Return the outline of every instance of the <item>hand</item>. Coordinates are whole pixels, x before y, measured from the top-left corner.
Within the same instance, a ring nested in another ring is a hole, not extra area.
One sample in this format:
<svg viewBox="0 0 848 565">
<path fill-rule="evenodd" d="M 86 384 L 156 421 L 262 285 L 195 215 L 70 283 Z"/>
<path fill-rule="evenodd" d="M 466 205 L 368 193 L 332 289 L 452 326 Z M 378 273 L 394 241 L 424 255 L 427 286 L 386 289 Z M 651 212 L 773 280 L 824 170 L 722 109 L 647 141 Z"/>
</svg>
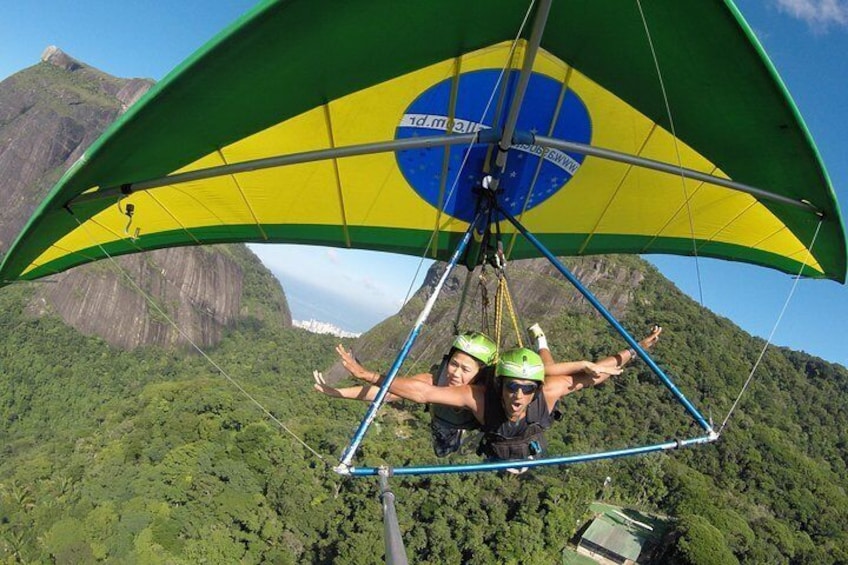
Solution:
<svg viewBox="0 0 848 565">
<path fill-rule="evenodd" d="M 317 370 L 313 370 L 313 377 L 315 381 L 314 389 L 326 395 L 333 397 L 337 397 L 341 398 L 342 394 L 335 388 L 328 385 L 324 379 L 323 374 Z"/>
<path fill-rule="evenodd" d="M 605 375 L 610 376 L 618 375 L 622 373 L 623 369 L 622 367 L 606 365 L 601 365 L 587 361 L 583 371 L 585 374 L 593 378 L 598 378 Z"/>
<path fill-rule="evenodd" d="M 652 348 L 656 344 L 663 329 L 660 325 L 654 325 L 649 335 L 639 342 L 639 344 L 642 348 L 646 350 Z"/>
<path fill-rule="evenodd" d="M 340 357 L 343 367 L 355 378 L 371 383 L 376 382 L 374 378 L 379 376 L 367 370 L 356 360 L 350 351 L 346 350 L 343 345 L 340 344 L 335 348 Z"/>
</svg>

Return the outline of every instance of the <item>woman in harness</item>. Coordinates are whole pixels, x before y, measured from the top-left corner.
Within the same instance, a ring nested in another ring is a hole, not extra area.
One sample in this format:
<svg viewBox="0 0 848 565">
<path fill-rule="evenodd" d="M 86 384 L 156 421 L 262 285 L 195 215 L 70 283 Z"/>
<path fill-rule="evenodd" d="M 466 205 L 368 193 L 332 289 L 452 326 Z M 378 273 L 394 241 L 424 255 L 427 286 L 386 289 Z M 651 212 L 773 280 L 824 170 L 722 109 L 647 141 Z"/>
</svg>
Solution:
<svg viewBox="0 0 848 565">
<path fill-rule="evenodd" d="M 466 332 L 456 336 L 448 353 L 443 358 L 439 365 L 434 365 L 430 373 L 424 373 L 397 380 L 412 380 L 438 387 L 454 387 L 485 381 L 488 366 L 492 363 L 498 347 L 488 336 L 480 332 Z M 431 418 L 431 428 L 434 452 L 439 457 L 444 457 L 460 449 L 465 431 L 479 428 L 479 423 L 472 413 L 462 408 L 433 404 L 430 408 Z M 335 388 L 326 384 L 321 373 L 314 370 L 313 375 L 316 382 L 313 388 L 331 397 L 372 401 L 376 396 L 378 388 L 367 385 L 341 388 Z M 397 395 L 389 394 L 385 399 L 392 402 L 401 398 Z M 343 349 L 339 345 L 340 353 L 344 361 Z M 357 363 L 362 371 L 370 372 L 363 368 Z"/>
</svg>

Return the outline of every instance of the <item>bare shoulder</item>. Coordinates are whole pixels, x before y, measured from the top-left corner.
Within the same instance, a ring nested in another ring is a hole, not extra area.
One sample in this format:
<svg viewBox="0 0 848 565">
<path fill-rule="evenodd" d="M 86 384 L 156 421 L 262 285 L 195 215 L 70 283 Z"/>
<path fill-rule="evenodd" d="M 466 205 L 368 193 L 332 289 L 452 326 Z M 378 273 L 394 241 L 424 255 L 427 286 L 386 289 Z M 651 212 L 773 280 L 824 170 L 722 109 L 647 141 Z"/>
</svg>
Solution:
<svg viewBox="0 0 848 565">
<path fill-rule="evenodd" d="M 463 387 L 461 387 L 467 389 L 468 394 L 470 394 L 473 398 L 482 400 L 485 399 L 486 392 L 487 388 L 487 384 L 471 384 Z"/>
</svg>

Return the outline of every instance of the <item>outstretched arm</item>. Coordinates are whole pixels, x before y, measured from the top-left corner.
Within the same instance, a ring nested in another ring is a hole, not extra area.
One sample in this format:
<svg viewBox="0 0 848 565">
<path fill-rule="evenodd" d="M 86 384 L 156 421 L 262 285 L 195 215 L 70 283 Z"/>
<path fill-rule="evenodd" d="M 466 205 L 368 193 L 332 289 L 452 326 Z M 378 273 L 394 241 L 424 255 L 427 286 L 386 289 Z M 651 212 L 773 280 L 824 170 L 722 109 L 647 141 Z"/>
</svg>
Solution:
<svg viewBox="0 0 848 565">
<path fill-rule="evenodd" d="M 543 388 L 549 409 L 552 409 L 554 404 L 563 396 L 576 392 L 582 389 L 591 387 L 602 383 L 612 376 L 620 374 L 623 370 L 619 367 L 605 367 L 593 364 L 594 369 L 598 371 L 593 374 L 588 374 L 584 373 L 573 375 L 562 375 L 546 376 L 545 382 Z"/>
<path fill-rule="evenodd" d="M 553 376 L 575 376 L 583 374 L 594 375 L 615 371 L 611 374 L 619 374 L 620 370 L 615 363 L 604 363 L 609 359 L 614 359 L 614 357 L 605 359 L 596 363 L 585 360 L 555 363 L 549 353 L 547 355 L 551 360 L 550 364 L 545 362 L 545 356 L 540 353 L 545 367 L 546 377 Z"/>
<path fill-rule="evenodd" d="M 419 403 L 434 403 L 461 408 L 466 408 L 473 411 L 476 407 L 476 397 L 470 385 L 454 387 L 441 387 L 413 378 L 393 380 L 388 392 L 403 398 Z M 345 350 L 342 345 L 338 345 L 336 349 L 341 359 L 343 366 L 356 378 L 375 385 L 382 383 L 382 378 L 378 373 L 369 371 L 360 365 L 349 351 Z"/>
<path fill-rule="evenodd" d="M 620 374 L 623 370 L 623 366 L 633 359 L 635 352 L 629 349 L 613 356 L 605 358 L 596 363 L 591 363 L 586 361 L 561 363 L 545 366 L 546 378 L 544 386 L 545 396 L 550 410 L 557 401 L 561 397 L 579 390 L 600 384 L 612 376 Z M 662 331 L 661 326 L 654 326 L 650 334 L 639 343 L 643 349 L 650 349 L 657 342 Z M 585 365 L 578 373 L 566 373 L 581 364 Z M 554 371 L 563 371 L 558 374 Z"/>
<path fill-rule="evenodd" d="M 540 349 L 539 353 L 545 365 L 546 376 L 577 376 L 581 374 L 596 377 L 606 373 L 607 377 L 621 373 L 610 370 L 614 368 L 622 368 L 634 359 L 636 355 L 635 351 L 631 349 L 626 349 L 616 354 L 602 359 L 594 363 L 587 361 L 561 362 L 555 363 L 547 347 Z M 648 350 L 657 342 L 662 331 L 662 327 L 654 326 L 650 334 L 639 342 L 641 348 Z"/>
<path fill-rule="evenodd" d="M 634 349 L 629 348 L 611 356 L 603 359 L 597 362 L 598 365 L 623 367 L 635 359 L 637 355 Z M 639 346 L 644 350 L 649 350 L 657 343 L 664 328 L 658 325 L 654 325 L 648 336 L 639 341 Z"/>
<path fill-rule="evenodd" d="M 314 370 L 313 377 L 315 381 L 314 388 L 317 391 L 334 398 L 338 398 L 364 401 L 369 402 L 373 401 L 376 396 L 379 389 L 370 385 L 345 387 L 333 387 L 325 382 L 323 375 L 320 371 Z M 401 398 L 390 393 L 386 397 L 386 402 L 393 402 Z"/>
<path fill-rule="evenodd" d="M 346 399 L 359 400 L 367 402 L 371 402 L 376 398 L 379 388 L 371 386 L 333 387 L 328 384 L 320 371 L 313 370 L 313 377 L 315 381 L 313 388 L 317 391 L 331 397 Z M 407 378 L 427 382 L 432 382 L 433 376 L 429 373 L 422 373 Z M 402 399 L 398 396 L 390 393 L 385 398 L 385 402 L 392 402 Z M 357 371 L 371 373 L 366 369 L 351 356 L 351 358 L 355 364 Z M 341 346 L 337 346 L 338 351 Z"/>
</svg>

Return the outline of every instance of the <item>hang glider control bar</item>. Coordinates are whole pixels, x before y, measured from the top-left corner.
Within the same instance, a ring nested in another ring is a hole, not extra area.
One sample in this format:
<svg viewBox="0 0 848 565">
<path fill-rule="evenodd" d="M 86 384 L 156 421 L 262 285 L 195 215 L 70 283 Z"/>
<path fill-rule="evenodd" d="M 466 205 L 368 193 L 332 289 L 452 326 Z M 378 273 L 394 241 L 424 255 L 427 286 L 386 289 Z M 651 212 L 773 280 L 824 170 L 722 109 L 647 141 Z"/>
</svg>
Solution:
<svg viewBox="0 0 848 565">
<path fill-rule="evenodd" d="M 614 459 L 663 451 L 669 451 L 686 447 L 709 444 L 720 439 L 718 434 L 712 432 L 706 435 L 687 439 L 679 439 L 651 445 L 594 453 L 546 457 L 541 459 L 514 461 L 485 461 L 477 463 L 466 463 L 428 466 L 396 467 L 391 468 L 381 467 L 360 467 L 352 466 L 346 469 L 343 475 L 359 477 L 366 476 L 377 476 L 388 471 L 389 476 L 414 476 L 440 474 L 455 474 L 498 471 L 502 471 L 509 468 L 522 467 L 532 468 L 550 466 L 562 466 L 609 459 Z"/>
</svg>

